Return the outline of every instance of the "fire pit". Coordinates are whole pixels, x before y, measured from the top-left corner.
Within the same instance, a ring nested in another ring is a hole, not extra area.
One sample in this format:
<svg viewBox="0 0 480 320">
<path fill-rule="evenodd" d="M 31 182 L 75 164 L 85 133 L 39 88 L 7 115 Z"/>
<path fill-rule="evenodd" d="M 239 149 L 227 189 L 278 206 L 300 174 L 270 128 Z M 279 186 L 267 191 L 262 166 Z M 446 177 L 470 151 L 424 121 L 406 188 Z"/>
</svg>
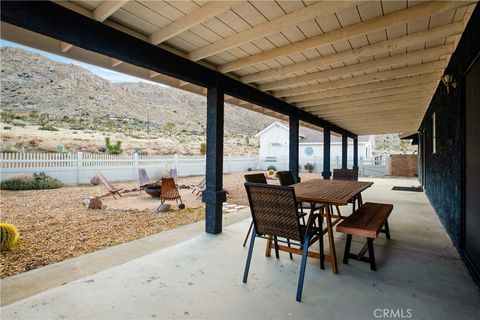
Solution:
<svg viewBox="0 0 480 320">
<path fill-rule="evenodd" d="M 145 187 L 145 192 L 150 195 L 150 196 L 159 198 L 161 193 L 161 185 L 157 184 L 155 184 L 150 186 L 146 188 Z"/>
</svg>

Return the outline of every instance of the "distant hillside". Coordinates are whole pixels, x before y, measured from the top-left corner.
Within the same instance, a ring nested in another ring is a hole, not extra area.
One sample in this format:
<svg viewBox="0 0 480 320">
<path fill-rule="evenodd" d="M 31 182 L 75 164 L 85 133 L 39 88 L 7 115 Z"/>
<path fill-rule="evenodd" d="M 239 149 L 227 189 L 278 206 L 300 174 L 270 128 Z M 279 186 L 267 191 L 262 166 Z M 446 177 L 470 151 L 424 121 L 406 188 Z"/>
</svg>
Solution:
<svg viewBox="0 0 480 320">
<path fill-rule="evenodd" d="M 42 55 L 11 47 L 1 47 L 1 109 L 11 109 L 15 112 L 22 111 L 36 111 L 58 117 L 81 117 L 95 121 L 105 118 L 110 114 L 137 119 L 137 127 L 146 127 L 145 123 L 150 120 L 152 129 L 160 128 L 166 123 L 170 122 L 175 124 L 177 130 L 195 131 L 200 134 L 204 132 L 206 117 L 206 98 L 201 96 L 165 86 L 142 82 L 136 83 L 112 83 L 77 65 L 56 62 Z M 238 107 L 227 104 L 225 108 L 225 130 L 227 134 L 252 136 L 272 122 L 272 118 Z"/>
</svg>

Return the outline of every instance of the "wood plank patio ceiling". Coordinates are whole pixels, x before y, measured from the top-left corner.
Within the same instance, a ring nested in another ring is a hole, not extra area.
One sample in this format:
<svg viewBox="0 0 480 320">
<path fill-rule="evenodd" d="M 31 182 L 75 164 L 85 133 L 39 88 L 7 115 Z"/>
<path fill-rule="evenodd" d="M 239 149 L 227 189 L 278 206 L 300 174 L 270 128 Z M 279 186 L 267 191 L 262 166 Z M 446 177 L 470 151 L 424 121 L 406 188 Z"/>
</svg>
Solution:
<svg viewBox="0 0 480 320">
<path fill-rule="evenodd" d="M 416 131 L 447 63 L 454 50 L 475 5 L 476 1 L 291 1 L 133 1 L 55 1 L 61 5 L 182 56 L 205 65 L 285 100 L 357 134 L 371 134 Z M 110 59 L 107 67 L 204 95 L 203 88 L 146 70 L 141 73 L 121 61 Z M 231 97 L 225 97 L 228 102 L 286 120 L 283 116 Z M 81 49 L 59 42 L 55 49 L 63 55 L 82 59 Z"/>
</svg>

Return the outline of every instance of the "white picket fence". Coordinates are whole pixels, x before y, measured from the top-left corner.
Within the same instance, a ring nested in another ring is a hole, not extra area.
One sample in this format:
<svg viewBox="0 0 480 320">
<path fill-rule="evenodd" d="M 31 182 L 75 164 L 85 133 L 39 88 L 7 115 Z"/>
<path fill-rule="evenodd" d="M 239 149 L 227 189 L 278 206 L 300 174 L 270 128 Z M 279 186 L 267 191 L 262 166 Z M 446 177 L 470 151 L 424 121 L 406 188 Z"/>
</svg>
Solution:
<svg viewBox="0 0 480 320">
<path fill-rule="evenodd" d="M 176 168 L 179 176 L 205 175 L 205 156 L 184 156 L 172 155 L 168 156 L 156 155 L 124 155 L 90 154 L 80 152 L 71 154 L 25 153 L 0 153 L 0 179 L 4 180 L 20 174 L 29 173 L 43 172 L 60 180 L 67 184 L 80 184 L 89 183 L 96 171 L 101 171 L 110 181 L 125 181 L 138 179 L 138 168 L 145 168 L 151 177 L 168 172 L 171 168 Z M 246 171 L 250 168 L 254 168 L 258 160 L 258 157 L 242 156 L 226 156 L 224 160 L 224 172 Z"/>
<path fill-rule="evenodd" d="M 95 175 L 96 171 L 101 171 L 110 181 L 121 181 L 138 180 L 138 168 L 145 168 L 150 177 L 160 176 L 175 168 L 179 176 L 205 175 L 205 156 L 153 155 L 124 155 L 90 154 L 79 152 L 77 153 L 0 153 L 0 180 L 4 180 L 17 175 L 23 174 L 43 172 L 60 180 L 69 185 L 90 183 L 91 178 Z M 274 166 L 276 170 L 288 170 L 288 158 L 259 159 L 258 156 L 224 156 L 224 172 L 241 172 L 249 170 L 265 170 L 270 166 Z M 360 158 L 359 164 L 360 175 L 388 175 L 388 166 L 386 161 L 376 161 L 364 160 Z M 323 159 L 312 159 L 300 158 L 300 167 L 303 171 L 304 164 L 308 162 L 314 165 L 314 172 L 322 173 L 323 168 Z M 341 160 L 337 158 L 331 160 L 331 169 L 341 168 Z M 353 160 L 349 159 L 348 166 L 352 168 Z"/>
</svg>

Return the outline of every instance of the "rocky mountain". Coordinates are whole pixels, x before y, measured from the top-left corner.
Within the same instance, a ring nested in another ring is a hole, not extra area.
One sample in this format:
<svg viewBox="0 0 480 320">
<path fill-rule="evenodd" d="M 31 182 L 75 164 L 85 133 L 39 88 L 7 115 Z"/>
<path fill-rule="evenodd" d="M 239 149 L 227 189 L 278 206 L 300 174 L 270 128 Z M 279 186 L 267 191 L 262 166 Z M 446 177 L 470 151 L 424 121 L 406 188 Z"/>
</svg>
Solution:
<svg viewBox="0 0 480 320">
<path fill-rule="evenodd" d="M 206 118 L 206 98 L 177 89 L 145 82 L 131 83 L 113 83 L 77 65 L 57 62 L 39 54 L 12 47 L 1 47 L 1 109 L 10 109 L 14 112 L 29 111 L 36 111 L 56 117 L 82 117 L 95 121 L 112 115 L 139 120 L 137 124 L 144 126 L 150 120 L 151 129 L 160 128 L 167 123 L 174 123 L 177 131 L 183 130 L 204 133 Z M 225 134 L 251 136 L 272 122 L 271 118 L 259 114 L 239 107 L 225 105 Z"/>
</svg>

